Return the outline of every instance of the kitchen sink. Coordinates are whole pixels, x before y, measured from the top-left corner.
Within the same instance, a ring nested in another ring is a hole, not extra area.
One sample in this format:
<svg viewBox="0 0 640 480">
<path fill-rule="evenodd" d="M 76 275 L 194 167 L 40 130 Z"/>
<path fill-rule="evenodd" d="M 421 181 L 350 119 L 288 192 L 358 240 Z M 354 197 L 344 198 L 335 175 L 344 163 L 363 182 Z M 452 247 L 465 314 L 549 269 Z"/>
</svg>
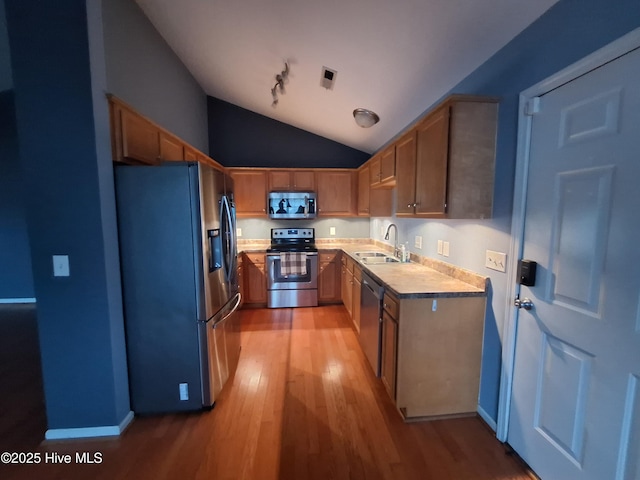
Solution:
<svg viewBox="0 0 640 480">
<path fill-rule="evenodd" d="M 362 263 L 367 264 L 373 264 L 396 263 L 400 263 L 399 259 L 391 256 L 381 255 L 383 256 L 371 256 L 361 257 Z"/>
<path fill-rule="evenodd" d="M 387 254 L 379 252 L 356 252 L 355 255 L 356 256 L 360 258 L 365 257 L 387 257 Z"/>
</svg>

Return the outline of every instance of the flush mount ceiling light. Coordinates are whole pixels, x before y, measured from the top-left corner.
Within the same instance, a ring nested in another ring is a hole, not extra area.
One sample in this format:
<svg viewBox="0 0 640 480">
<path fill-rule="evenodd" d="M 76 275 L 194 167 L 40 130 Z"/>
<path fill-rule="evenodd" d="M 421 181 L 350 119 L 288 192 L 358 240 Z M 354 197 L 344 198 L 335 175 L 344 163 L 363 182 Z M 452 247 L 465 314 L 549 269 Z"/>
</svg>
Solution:
<svg viewBox="0 0 640 480">
<path fill-rule="evenodd" d="M 278 93 L 283 94 L 285 93 L 284 84 L 288 81 L 289 67 L 288 62 L 285 62 L 285 66 L 284 70 L 275 76 L 276 82 L 271 91 L 272 96 L 273 100 L 272 103 L 272 107 L 276 107 L 278 103 Z"/>
<path fill-rule="evenodd" d="M 378 123 L 380 119 L 378 115 L 374 112 L 370 110 L 362 108 L 356 108 L 353 112 L 353 114 L 355 121 L 360 127 L 364 128 L 368 128 Z"/>
</svg>

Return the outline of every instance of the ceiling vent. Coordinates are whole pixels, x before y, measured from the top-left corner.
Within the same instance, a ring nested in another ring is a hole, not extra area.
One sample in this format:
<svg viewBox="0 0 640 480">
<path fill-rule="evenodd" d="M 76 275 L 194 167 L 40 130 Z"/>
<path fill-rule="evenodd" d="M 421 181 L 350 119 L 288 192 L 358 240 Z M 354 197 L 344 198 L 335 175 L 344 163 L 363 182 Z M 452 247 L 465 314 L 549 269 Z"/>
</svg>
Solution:
<svg viewBox="0 0 640 480">
<path fill-rule="evenodd" d="M 328 68 L 323 66 L 322 71 L 321 81 L 320 85 L 326 89 L 331 90 L 333 89 L 337 74 L 337 71 Z"/>
</svg>

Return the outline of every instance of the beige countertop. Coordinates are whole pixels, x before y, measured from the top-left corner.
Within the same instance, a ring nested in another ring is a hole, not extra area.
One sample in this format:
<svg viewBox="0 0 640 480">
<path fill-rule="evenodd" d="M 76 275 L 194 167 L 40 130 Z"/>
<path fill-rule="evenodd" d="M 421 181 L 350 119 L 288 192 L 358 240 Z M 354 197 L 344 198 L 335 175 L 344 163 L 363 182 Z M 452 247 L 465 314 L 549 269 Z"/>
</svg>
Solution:
<svg viewBox="0 0 640 480">
<path fill-rule="evenodd" d="M 488 279 L 475 273 L 438 260 L 411 254 L 411 263 L 370 264 L 366 265 L 359 261 L 354 253 L 365 251 L 376 251 L 391 254 L 388 245 L 374 243 L 370 240 L 364 239 L 354 241 L 348 240 L 342 241 L 317 239 L 316 244 L 319 250 L 340 250 L 348 255 L 366 272 L 376 280 L 381 282 L 391 293 L 400 298 L 458 297 L 473 296 L 486 296 Z M 247 253 L 263 251 L 270 245 L 268 241 L 240 242 L 239 249 Z"/>
</svg>

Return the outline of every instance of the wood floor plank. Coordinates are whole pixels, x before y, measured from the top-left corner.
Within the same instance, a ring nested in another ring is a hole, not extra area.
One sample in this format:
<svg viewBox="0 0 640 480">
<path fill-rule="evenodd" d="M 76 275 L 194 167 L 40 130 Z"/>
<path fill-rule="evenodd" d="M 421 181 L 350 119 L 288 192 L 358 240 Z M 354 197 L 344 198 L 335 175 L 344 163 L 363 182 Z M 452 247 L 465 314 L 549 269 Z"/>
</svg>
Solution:
<svg viewBox="0 0 640 480">
<path fill-rule="evenodd" d="M 17 390 L 0 401 L 4 411 L 16 411 L 17 422 L 5 415 L 0 422 L 5 450 L 67 453 L 102 452 L 103 462 L 98 465 L 0 465 L 0 479 L 80 479 L 105 480 L 139 478 L 167 479 L 266 480 L 330 479 L 449 480 L 530 480 L 528 473 L 515 456 L 508 455 L 485 424 L 476 417 L 404 424 L 379 379 L 375 377 L 359 345 L 357 335 L 343 306 L 335 305 L 318 308 L 280 309 L 248 309 L 242 311 L 242 349 L 237 371 L 224 388 L 211 411 L 136 418 L 131 427 L 118 438 L 43 443 L 45 422 L 34 322 L 11 340 L 11 352 L 23 350 L 22 359 L 31 359 L 30 375 L 18 378 L 4 362 L 0 370 L 0 381 L 12 378 Z"/>
</svg>

